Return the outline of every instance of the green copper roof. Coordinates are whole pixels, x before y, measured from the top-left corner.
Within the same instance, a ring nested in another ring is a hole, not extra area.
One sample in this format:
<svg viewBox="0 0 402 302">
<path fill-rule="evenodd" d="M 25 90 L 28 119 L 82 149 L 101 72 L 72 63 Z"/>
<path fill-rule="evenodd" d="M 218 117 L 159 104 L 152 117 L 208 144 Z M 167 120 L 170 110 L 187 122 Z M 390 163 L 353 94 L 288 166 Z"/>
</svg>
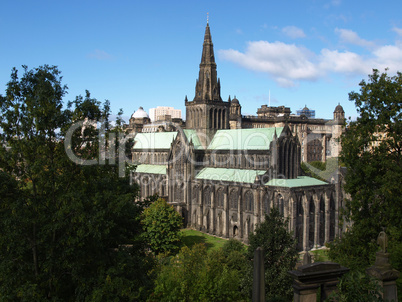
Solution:
<svg viewBox="0 0 402 302">
<path fill-rule="evenodd" d="M 219 181 L 241 182 L 248 183 L 254 183 L 257 175 L 261 175 L 265 173 L 265 170 L 253 170 L 237 169 L 215 168 L 204 168 L 197 174 L 196 179 L 203 179 Z"/>
<path fill-rule="evenodd" d="M 171 144 L 174 139 L 176 138 L 177 134 L 177 132 L 157 132 L 155 133 L 139 133 L 135 135 L 133 149 L 146 149 L 150 150 L 155 149 L 170 149 Z"/>
<path fill-rule="evenodd" d="M 202 145 L 197 134 L 196 130 L 192 129 L 183 129 L 183 131 L 187 138 L 190 143 L 191 140 L 194 146 L 194 149 L 203 149 Z"/>
<path fill-rule="evenodd" d="M 167 169 L 165 165 L 158 165 L 140 164 L 142 165 L 138 165 L 135 171 L 137 173 L 142 173 L 159 174 L 166 174 Z"/>
<path fill-rule="evenodd" d="M 210 150 L 269 150 L 270 144 L 274 137 L 275 131 L 278 137 L 282 132 L 284 127 L 272 127 L 270 128 L 262 128 L 223 130 L 218 130 L 212 140 L 207 149 Z"/>
<path fill-rule="evenodd" d="M 323 181 L 311 177 L 305 176 L 300 176 L 296 178 L 298 179 L 272 179 L 264 185 L 270 186 L 287 187 L 297 187 L 312 186 L 323 185 L 327 185 L 327 183 Z"/>
</svg>

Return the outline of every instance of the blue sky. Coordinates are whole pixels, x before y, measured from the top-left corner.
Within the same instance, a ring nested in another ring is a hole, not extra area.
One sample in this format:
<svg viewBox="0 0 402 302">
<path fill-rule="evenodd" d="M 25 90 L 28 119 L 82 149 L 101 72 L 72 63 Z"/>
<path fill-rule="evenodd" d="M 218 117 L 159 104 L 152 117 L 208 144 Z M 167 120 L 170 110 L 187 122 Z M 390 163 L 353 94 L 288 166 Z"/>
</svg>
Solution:
<svg viewBox="0 0 402 302">
<path fill-rule="evenodd" d="M 32 68 L 46 64 L 58 66 L 70 91 L 64 101 L 72 100 L 87 90 L 98 100 L 110 100 L 114 114 L 122 107 L 127 117 L 142 105 L 146 111 L 155 106 L 173 106 L 184 111 L 184 99 L 186 95 L 192 101 L 200 61 L 204 32 L 208 12 L 218 71 L 222 87 L 221 94 L 223 99 L 236 96 L 242 104 L 242 114 L 256 114 L 257 108 L 269 102 L 268 97 L 270 91 L 272 106 L 286 105 L 294 112 L 305 105 L 316 110 L 316 117 L 331 118 L 335 107 L 339 102 L 344 108 L 347 116 L 357 116 L 354 104 L 348 100 L 348 93 L 359 88 L 358 83 L 376 68 L 383 70 L 388 66 L 390 75 L 402 70 L 402 1 L 345 0 L 223 1 L 85 1 L 34 1 L 5 0 L 0 3 L 0 93 L 4 94 L 6 84 L 9 80 L 12 66 L 22 70 L 21 64 Z"/>
</svg>

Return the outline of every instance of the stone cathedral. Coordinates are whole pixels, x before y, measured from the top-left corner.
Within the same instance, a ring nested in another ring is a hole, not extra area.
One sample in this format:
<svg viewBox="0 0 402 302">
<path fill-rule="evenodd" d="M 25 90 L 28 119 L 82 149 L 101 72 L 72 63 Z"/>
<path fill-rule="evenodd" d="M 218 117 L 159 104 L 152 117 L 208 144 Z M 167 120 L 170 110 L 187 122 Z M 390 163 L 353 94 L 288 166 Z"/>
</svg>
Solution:
<svg viewBox="0 0 402 302">
<path fill-rule="evenodd" d="M 133 180 L 139 184 L 141 189 L 141 198 L 156 194 L 164 198 L 182 214 L 186 226 L 211 234 L 226 238 L 236 238 L 247 243 L 248 236 L 270 211 L 275 206 L 289 221 L 289 228 L 297 239 L 299 250 L 308 250 L 319 247 L 332 240 L 341 231 L 338 227 L 338 213 L 341 206 L 335 185 L 302 175 L 301 166 L 301 144 L 289 125 L 259 128 L 232 129 L 233 116 L 237 116 L 239 108 L 237 99 L 223 101 L 221 97 L 221 87 L 217 72 L 209 24 L 207 23 L 205 32 L 199 73 L 195 89 L 195 96 L 191 102 L 185 97 L 186 115 L 187 119 L 183 127 L 175 127 L 175 131 L 146 133 L 139 133 L 135 135 L 132 153 L 133 162 L 138 166 L 133 174 Z"/>
</svg>

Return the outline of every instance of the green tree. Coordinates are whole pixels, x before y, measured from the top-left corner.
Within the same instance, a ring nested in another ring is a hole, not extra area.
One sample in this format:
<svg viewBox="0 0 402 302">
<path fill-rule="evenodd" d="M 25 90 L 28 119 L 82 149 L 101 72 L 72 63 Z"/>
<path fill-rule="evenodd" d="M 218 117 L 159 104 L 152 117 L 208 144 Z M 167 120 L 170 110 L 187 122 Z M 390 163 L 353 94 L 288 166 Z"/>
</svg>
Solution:
<svg viewBox="0 0 402 302">
<path fill-rule="evenodd" d="M 401 122 L 402 106 L 402 76 L 400 72 L 391 77 L 384 73 L 374 70 L 368 81 L 360 81 L 360 92 L 350 92 L 349 100 L 355 102 L 357 110 L 360 114 L 356 121 L 349 122 L 346 133 L 341 137 L 342 150 L 341 155 L 341 160 L 347 168 L 345 179 L 345 191 L 350 194 L 350 199 L 346 200 L 346 206 L 342 218 L 353 223 L 352 227 L 340 238 L 336 238 L 333 243 L 327 244 L 330 248 L 328 254 L 331 259 L 358 272 L 362 272 L 374 262 L 375 253 L 378 249 L 376 239 L 380 231 L 385 228 L 390 240 L 389 245 L 392 266 L 401 272 L 402 268 L 402 210 L 400 206 L 402 199 L 400 181 L 402 174 L 401 152 L 402 148 L 402 126 Z M 402 292 L 402 277 L 397 280 L 398 292 Z M 345 297 L 353 297 L 352 292 L 344 290 Z"/>
<path fill-rule="evenodd" d="M 237 268 L 233 267 L 233 260 L 228 258 L 240 251 L 226 249 L 226 253 L 222 249 L 214 250 L 208 253 L 204 244 L 195 244 L 190 248 L 185 245 L 177 255 L 171 258 L 168 264 L 162 265 L 159 272 L 156 280 L 154 292 L 149 299 L 149 301 L 244 301 L 245 298 L 240 291 L 240 282 L 242 271 Z M 245 263 L 246 258 L 243 252 L 243 258 L 237 262 Z"/>
<path fill-rule="evenodd" d="M 345 190 L 352 195 L 347 204 L 347 217 L 356 223 L 365 225 L 371 229 L 375 230 L 376 234 L 381 231 L 380 227 L 394 227 L 402 229 L 402 211 L 400 206 L 402 199 L 400 180 L 402 176 L 402 77 L 402 73 L 398 73 L 396 76 L 390 77 L 385 73 L 380 74 L 376 69 L 369 77 L 369 82 L 361 81 L 360 86 L 360 93 L 350 92 L 349 97 L 350 101 L 354 101 L 360 115 L 356 121 L 349 124 L 348 130 L 342 138 L 342 149 L 341 158 L 348 169 L 345 179 Z"/>
<path fill-rule="evenodd" d="M 337 286 L 337 291 L 334 291 L 326 301 L 331 302 L 384 302 L 381 296 L 382 290 L 381 286 L 374 279 L 363 272 L 355 271 L 350 271 L 341 278 Z"/>
<path fill-rule="evenodd" d="M 242 270 L 242 263 L 245 263 L 246 258 L 244 253 L 242 254 L 237 251 L 233 251 L 226 255 L 221 248 L 217 250 L 212 250 L 208 255 L 203 270 L 200 272 L 199 283 L 200 292 L 199 301 L 240 301 L 244 299 L 240 290 L 240 282 Z"/>
<path fill-rule="evenodd" d="M 202 244 L 194 244 L 191 249 L 186 246 L 184 246 L 176 256 L 171 257 L 169 261 L 166 265 L 162 265 L 158 273 L 155 284 L 154 292 L 149 299 L 149 301 L 198 301 L 198 299 L 194 300 L 193 297 L 199 296 L 199 274 L 205 264 L 205 259 L 207 255 L 206 247 Z"/>
<path fill-rule="evenodd" d="M 254 251 L 259 247 L 263 248 L 264 252 L 265 284 L 265 289 L 267 301 L 277 298 L 284 298 L 291 300 L 293 296 L 292 284 L 292 280 L 287 271 L 294 269 L 298 255 L 295 240 L 290 232 L 287 231 L 288 222 L 283 217 L 276 208 L 272 208 L 270 214 L 265 215 L 265 220 L 257 226 L 254 233 L 250 234 L 249 239 L 248 257 L 250 261 L 248 276 L 244 286 L 251 297 L 252 287 L 252 260 L 254 256 Z"/>
<path fill-rule="evenodd" d="M 368 81 L 362 80 L 360 84 L 360 92 L 351 92 L 348 99 L 354 102 L 360 115 L 356 121 L 349 122 L 346 132 L 341 138 L 342 149 L 341 159 L 347 169 L 345 180 L 345 191 L 350 194 L 350 199 L 346 201 L 346 206 L 344 210 L 344 219 L 353 222 L 351 230 L 341 238 L 329 245 L 331 249 L 329 255 L 332 259 L 350 267 L 363 268 L 369 266 L 374 259 L 377 248 L 375 241 L 380 231 L 384 228 L 390 237 L 390 250 L 402 241 L 402 194 L 400 182 L 402 175 L 402 160 L 401 156 L 402 146 L 402 76 L 400 72 L 391 77 L 384 73 L 374 70 Z"/>
<path fill-rule="evenodd" d="M 30 70 L 25 66 L 23 76 L 19 79 L 17 70 L 13 69 L 4 97 L 0 95 L 0 181 L 1 204 L 0 208 L 0 300 L 4 301 L 81 300 L 144 300 L 152 283 L 148 273 L 152 267 L 152 260 L 147 257 L 140 224 L 141 204 L 135 205 L 133 201 L 137 195 L 138 187 L 129 185 L 128 177 L 119 179 L 115 165 L 79 165 L 70 160 L 65 152 L 66 133 L 74 123 L 83 119 L 102 120 L 110 115 L 108 103 L 101 108 L 101 104 L 87 93 L 85 98 L 79 97 L 64 110 L 62 99 L 68 88 L 62 85 L 60 73 L 56 67 L 44 66 Z M 90 124 L 76 128 L 67 147 L 82 159 L 99 161 L 98 131 Z"/>
<path fill-rule="evenodd" d="M 165 254 L 175 253 L 179 249 L 181 242 L 181 235 L 180 230 L 183 225 L 183 219 L 177 211 L 162 198 L 158 198 L 157 200 L 150 204 L 150 206 L 145 209 L 143 213 L 142 221 L 145 231 L 144 235 L 152 251 L 156 254 L 164 253 Z"/>
</svg>

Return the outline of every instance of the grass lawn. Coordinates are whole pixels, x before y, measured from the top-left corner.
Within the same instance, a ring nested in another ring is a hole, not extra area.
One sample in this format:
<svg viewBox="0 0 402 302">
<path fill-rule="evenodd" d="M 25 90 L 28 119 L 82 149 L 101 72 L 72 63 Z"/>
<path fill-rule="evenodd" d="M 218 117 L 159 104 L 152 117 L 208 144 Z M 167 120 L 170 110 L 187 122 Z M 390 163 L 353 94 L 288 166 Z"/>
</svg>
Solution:
<svg viewBox="0 0 402 302">
<path fill-rule="evenodd" d="M 183 235 L 182 241 L 186 246 L 190 247 L 195 244 L 198 243 L 204 243 L 206 246 L 208 251 L 221 248 L 227 240 L 206 234 L 202 233 L 202 232 L 190 229 L 183 229 L 181 231 Z"/>
<path fill-rule="evenodd" d="M 319 262 L 330 261 L 328 256 L 327 253 L 327 249 L 320 249 L 316 250 L 310 251 L 310 254 L 315 258 L 315 262 Z"/>
</svg>

